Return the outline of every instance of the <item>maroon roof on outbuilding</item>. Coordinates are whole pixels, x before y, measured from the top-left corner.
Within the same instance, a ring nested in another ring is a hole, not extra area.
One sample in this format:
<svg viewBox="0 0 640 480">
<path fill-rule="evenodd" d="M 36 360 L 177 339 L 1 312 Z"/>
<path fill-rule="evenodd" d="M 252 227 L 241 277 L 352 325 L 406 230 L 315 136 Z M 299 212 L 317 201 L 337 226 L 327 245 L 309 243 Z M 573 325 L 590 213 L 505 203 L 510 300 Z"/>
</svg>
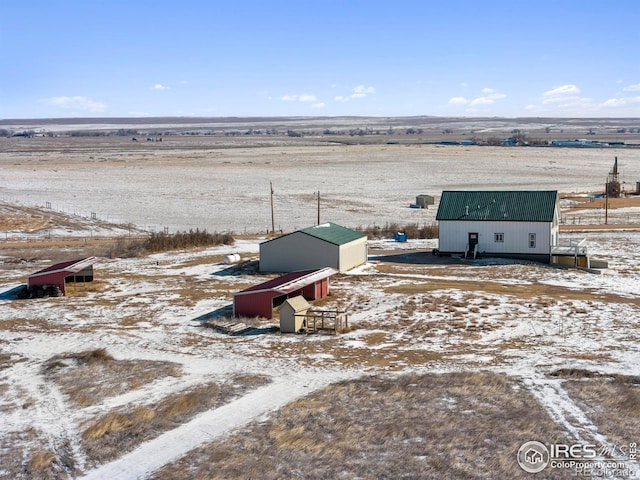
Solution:
<svg viewBox="0 0 640 480">
<path fill-rule="evenodd" d="M 336 269 L 328 267 L 317 270 L 307 270 L 289 273 L 254 286 L 234 294 L 233 305 L 234 317 L 262 317 L 272 319 L 273 308 L 281 304 L 288 298 L 301 295 L 308 300 L 315 300 L 325 297 L 329 290 L 329 277 L 337 273 Z"/>
<path fill-rule="evenodd" d="M 93 265 L 102 260 L 98 257 L 89 257 L 87 258 L 58 263 L 36 272 L 28 276 L 27 283 L 29 287 L 40 286 L 57 286 L 64 295 L 65 292 L 65 282 L 85 282 L 93 280 Z"/>
</svg>

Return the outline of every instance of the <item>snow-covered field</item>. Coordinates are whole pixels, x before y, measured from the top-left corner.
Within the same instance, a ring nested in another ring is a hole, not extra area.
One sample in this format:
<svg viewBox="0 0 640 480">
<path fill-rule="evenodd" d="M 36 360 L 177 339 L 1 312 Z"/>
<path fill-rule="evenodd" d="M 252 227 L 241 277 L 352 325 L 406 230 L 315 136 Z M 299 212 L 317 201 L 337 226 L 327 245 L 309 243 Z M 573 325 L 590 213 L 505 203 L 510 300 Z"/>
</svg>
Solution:
<svg viewBox="0 0 640 480">
<path fill-rule="evenodd" d="M 48 146 L 45 151 L 34 149 L 0 152 L 0 200 L 32 206 L 48 206 L 52 209 L 121 224 L 132 224 L 153 230 L 203 228 L 209 231 L 233 231 L 237 233 L 263 233 L 271 229 L 270 181 L 273 185 L 275 228 L 289 231 L 315 224 L 317 217 L 317 191 L 320 195 L 321 221 L 331 221 L 350 227 L 364 227 L 389 223 L 429 223 L 433 221 L 437 207 L 425 210 L 409 208 L 419 194 L 431 194 L 438 200 L 443 189 L 555 189 L 561 192 L 600 191 L 616 156 L 627 188 L 633 188 L 640 177 L 640 149 L 589 149 L 521 148 L 427 145 L 314 145 L 219 148 L 215 137 L 194 147 L 182 140 L 169 139 L 159 144 L 132 145 L 123 139 L 117 149 L 111 144 L 101 145 L 102 140 L 76 140 L 77 144 Z"/>
<path fill-rule="evenodd" d="M 370 263 L 333 280 L 331 300 L 324 308 L 335 306 L 349 311 L 353 331 L 335 337 L 268 334 L 231 337 L 201 326 L 201 320 L 228 306 L 234 291 L 259 281 L 252 275 L 228 275 L 221 257 L 233 251 L 246 259 L 256 258 L 259 240 L 238 241 L 236 245 L 193 252 L 161 254 L 139 259 L 106 260 L 95 268 L 99 288 L 78 289 L 69 297 L 20 301 L 0 301 L 0 342 L 5 359 L 0 373 L 2 434 L 5 439 L 18 438 L 21 432 L 32 431 L 35 437 L 23 445 L 3 445 L 4 450 L 27 452 L 36 445 L 57 452 L 69 444 L 78 471 L 88 470 L 88 478 L 141 478 L 201 444 L 215 440 L 301 396 L 342 379 L 386 372 L 445 372 L 463 370 L 491 370 L 521 379 L 557 421 L 581 440 L 607 441 L 563 390 L 559 380 L 547 377 L 551 371 L 567 367 L 640 376 L 638 319 L 640 290 L 638 233 L 599 233 L 591 235 L 591 248 L 609 259 L 611 267 L 601 275 L 534 265 L 484 262 L 476 264 L 434 264 L 411 260 L 429 256 L 433 241 L 408 242 L 400 252 L 408 263 L 398 263 L 386 255 L 375 255 L 396 246 L 390 241 L 372 241 Z M 174 392 L 187 391 L 202 382 L 223 381 L 236 374 L 261 373 L 273 381 L 217 409 L 205 412 L 178 428 L 170 430 L 110 463 L 91 469 L 83 454 L 82 432 L 93 419 L 117 408 L 141 406 Z M 56 355 L 90 350 L 104 348 L 117 360 L 172 361 L 183 369 L 180 377 L 166 377 L 83 408 L 70 404 L 57 386 L 43 376 L 43 364 Z M 4 265 L 0 293 L 24 281 L 33 265 Z"/>
<path fill-rule="evenodd" d="M 28 466 L 35 452 L 49 452 L 68 467 L 59 469 L 57 478 L 144 478 L 197 447 L 222 439 L 253 421 L 261 421 L 286 404 L 343 379 L 414 372 L 491 371 L 518 380 L 547 411 L 551 419 L 575 441 L 612 446 L 611 440 L 551 373 L 566 368 L 640 377 L 640 250 L 639 232 L 589 232 L 590 252 L 610 262 L 601 275 L 528 263 L 480 261 L 474 264 L 440 260 L 430 254 L 435 240 L 412 241 L 402 244 L 384 240 L 371 241 L 369 263 L 331 280 L 332 295 L 321 307 L 348 310 L 351 331 L 337 336 L 266 333 L 232 337 L 203 326 L 202 320 L 225 314 L 235 292 L 265 279 L 254 274 L 233 271 L 223 261 L 224 256 L 236 252 L 245 260 L 257 260 L 260 237 L 237 240 L 235 245 L 125 259 L 106 259 L 95 267 L 96 281 L 91 286 L 77 285 L 67 297 L 17 301 L 1 295 L 24 282 L 27 275 L 47 265 L 46 260 L 18 261 L 5 251 L 0 258 L 0 478 L 13 478 L 16 465 Z M 390 145 L 374 149 L 362 146 L 311 147 L 293 152 L 279 149 L 158 153 L 121 153 L 105 160 L 59 156 L 54 166 L 47 156 L 3 155 L 0 196 L 22 205 L 44 205 L 77 213 L 96 212 L 100 218 L 154 228 L 226 230 L 260 232 L 270 228 L 268 183 L 274 180 L 277 225 L 287 229 L 315 224 L 316 189 L 322 192 L 322 218 L 350 226 L 432 221 L 436 210 L 408 209 L 417 194 L 456 188 L 555 188 L 565 191 L 585 191 L 598 187 L 611 162 L 612 151 L 556 151 L 553 160 L 542 156 L 541 150 L 519 150 L 465 149 Z M 219 385 L 246 374 L 259 374 L 270 380 L 162 431 L 108 461 L 99 461 L 86 452 L 86 433 L 97 420 L 111 413 L 141 408 L 213 381 Z M 181 374 L 161 376 L 131 388 L 118 388 L 83 406 L 71 401 L 65 390 L 47 375 L 45 367 L 55 356 L 74 373 L 64 356 L 103 348 L 117 361 L 171 362 Z M 629 175 L 640 177 L 638 151 L 618 152 Z M 23 467 L 22 478 L 38 478 Z M 638 463 L 624 458 L 637 475 Z M 90 221 L 81 230 L 92 230 Z"/>
</svg>

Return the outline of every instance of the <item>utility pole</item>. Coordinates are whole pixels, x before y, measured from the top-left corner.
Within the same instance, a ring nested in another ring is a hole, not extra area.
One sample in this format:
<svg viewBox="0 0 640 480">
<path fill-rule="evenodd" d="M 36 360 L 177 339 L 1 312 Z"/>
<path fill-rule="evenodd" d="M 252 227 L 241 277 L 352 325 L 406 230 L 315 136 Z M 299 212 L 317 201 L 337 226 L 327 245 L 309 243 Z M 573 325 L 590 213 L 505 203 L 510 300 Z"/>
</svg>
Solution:
<svg viewBox="0 0 640 480">
<path fill-rule="evenodd" d="M 274 213 L 274 209 L 273 196 L 274 192 L 272 184 L 272 181 L 270 181 L 270 197 L 271 213 L 272 233 L 275 233 L 275 226 Z"/>
<path fill-rule="evenodd" d="M 608 191 L 609 183 L 608 181 L 605 185 L 605 225 L 609 224 L 608 223 Z"/>
<path fill-rule="evenodd" d="M 320 223 L 320 191 L 318 191 L 317 194 L 317 225 L 321 224 Z"/>
</svg>

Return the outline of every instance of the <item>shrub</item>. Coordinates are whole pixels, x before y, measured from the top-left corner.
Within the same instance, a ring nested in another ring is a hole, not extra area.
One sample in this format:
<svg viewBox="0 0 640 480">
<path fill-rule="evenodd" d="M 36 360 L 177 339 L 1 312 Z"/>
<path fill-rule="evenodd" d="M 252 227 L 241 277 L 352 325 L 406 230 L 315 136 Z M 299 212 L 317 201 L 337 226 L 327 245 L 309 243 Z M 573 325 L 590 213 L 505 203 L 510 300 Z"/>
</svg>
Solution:
<svg viewBox="0 0 640 480">
<path fill-rule="evenodd" d="M 233 244 L 234 240 L 233 236 L 229 233 L 209 233 L 205 230 L 196 229 L 192 229 L 187 232 L 178 232 L 171 234 L 163 232 L 157 233 L 151 233 L 148 237 L 141 239 L 132 239 L 120 238 L 107 250 L 107 256 L 111 258 L 120 257 L 138 257 L 150 253 L 157 253 L 165 251 L 198 247 L 202 247 Z"/>
<path fill-rule="evenodd" d="M 427 239 L 438 238 L 439 229 L 437 223 L 425 224 L 422 226 L 416 223 L 412 223 L 402 226 L 396 223 L 387 223 L 382 227 L 376 225 L 357 229 L 359 231 L 366 234 L 371 238 L 392 238 L 396 232 L 404 232 L 407 236 L 408 239 Z"/>
</svg>

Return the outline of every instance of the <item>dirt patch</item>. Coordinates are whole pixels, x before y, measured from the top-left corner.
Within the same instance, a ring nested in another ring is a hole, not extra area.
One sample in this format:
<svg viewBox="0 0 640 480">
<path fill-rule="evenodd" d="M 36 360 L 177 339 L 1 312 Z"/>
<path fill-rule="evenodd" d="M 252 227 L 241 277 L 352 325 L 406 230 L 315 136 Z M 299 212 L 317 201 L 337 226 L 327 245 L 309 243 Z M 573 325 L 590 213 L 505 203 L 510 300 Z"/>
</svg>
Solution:
<svg viewBox="0 0 640 480">
<path fill-rule="evenodd" d="M 433 279 L 435 280 L 417 282 L 398 286 L 390 286 L 384 290 L 390 293 L 398 293 L 411 295 L 442 290 L 458 290 L 466 292 L 482 292 L 495 295 L 506 295 L 526 301 L 546 297 L 564 301 L 570 300 L 591 301 L 596 299 L 610 303 L 620 303 L 636 305 L 640 305 L 640 299 L 613 294 L 604 294 L 595 289 L 577 289 L 554 285 L 541 284 L 521 285 L 496 282 L 464 280 L 449 280 Z"/>
</svg>

